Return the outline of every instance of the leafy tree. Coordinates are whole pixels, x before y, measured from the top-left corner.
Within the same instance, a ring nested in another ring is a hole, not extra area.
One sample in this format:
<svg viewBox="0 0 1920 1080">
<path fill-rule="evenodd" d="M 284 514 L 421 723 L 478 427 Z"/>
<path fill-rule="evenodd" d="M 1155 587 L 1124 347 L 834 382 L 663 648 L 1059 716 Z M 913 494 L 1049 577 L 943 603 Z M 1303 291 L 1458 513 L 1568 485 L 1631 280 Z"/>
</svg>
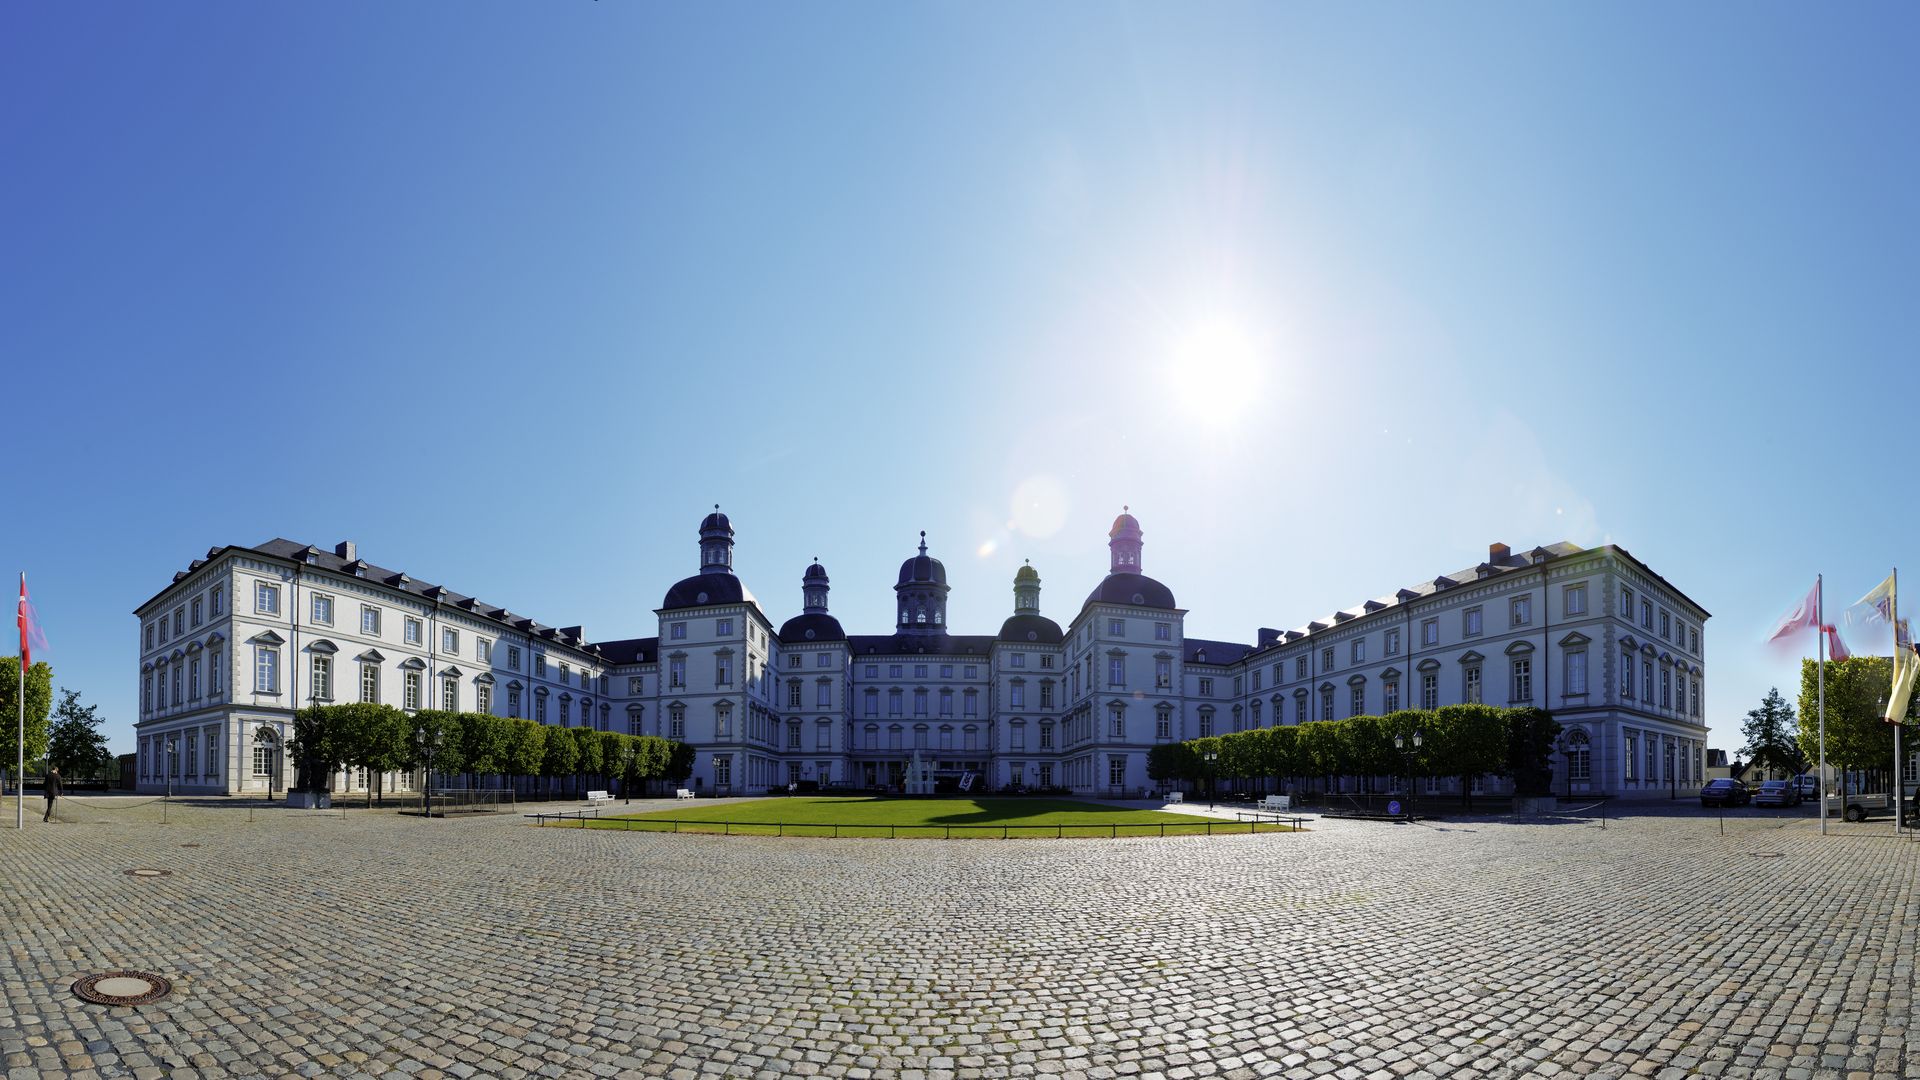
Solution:
<svg viewBox="0 0 1920 1080">
<path fill-rule="evenodd" d="M 1268 729 L 1263 750 L 1262 772 L 1275 778 L 1277 784 L 1282 783 L 1290 784 L 1292 778 L 1300 774 L 1301 755 L 1298 738 L 1299 728 L 1291 726 L 1279 726 Z"/>
<path fill-rule="evenodd" d="M 1794 708 L 1775 687 L 1771 689 L 1758 707 L 1748 712 L 1742 724 L 1742 733 L 1746 741 L 1741 751 L 1751 763 L 1765 769 L 1781 770 L 1791 774 L 1801 772 L 1806 762 L 1797 741 L 1797 722 Z"/>
<path fill-rule="evenodd" d="M 695 749 L 685 742 L 670 742 L 669 754 L 664 776 L 675 783 L 682 783 L 691 775 L 695 762 Z"/>
<path fill-rule="evenodd" d="M 1191 744 L 1183 742 L 1159 744 L 1149 750 L 1147 758 L 1147 770 L 1149 777 L 1162 783 L 1172 781 L 1192 781 L 1201 775 Z"/>
<path fill-rule="evenodd" d="M 43 661 L 33 663 L 27 670 L 25 694 L 25 759 L 31 761 L 45 756 L 48 743 L 48 718 L 53 696 L 50 667 Z M 15 656 L 0 659 L 0 714 L 0 731 L 0 752 L 4 752 L 4 760 L 0 762 L 0 776 L 9 776 L 15 783 L 20 779 L 12 776 L 18 759 L 21 697 L 20 658 Z"/>
<path fill-rule="evenodd" d="M 504 773 L 509 741 L 509 730 L 506 718 L 486 713 L 466 712 L 458 714 L 457 728 L 464 770 L 476 777 Z"/>
<path fill-rule="evenodd" d="M 577 757 L 573 774 L 576 779 L 576 794 L 578 793 L 577 778 L 583 774 L 590 775 L 599 774 L 602 770 L 602 754 L 597 732 L 590 728 L 580 727 L 564 729 L 577 745 Z"/>
<path fill-rule="evenodd" d="M 1504 718 L 1508 740 L 1506 759 L 1492 772 L 1513 779 L 1515 794 L 1522 796 L 1551 794 L 1552 778 L 1551 755 L 1562 726 L 1544 709 L 1522 707 L 1498 711 Z M 1461 708 L 1471 708 L 1475 706 L 1457 706 Z"/>
<path fill-rule="evenodd" d="M 506 750 L 503 766 L 506 772 L 513 777 L 537 776 L 541 773 L 545 753 L 547 730 L 546 726 L 525 718 L 516 718 L 507 720 Z"/>
<path fill-rule="evenodd" d="M 1302 774 L 1321 777 L 1323 791 L 1330 790 L 1332 777 L 1344 774 L 1344 752 L 1337 721 L 1316 721 L 1298 725 L 1296 740 Z"/>
<path fill-rule="evenodd" d="M 1884 767 L 1892 761 L 1892 726 L 1883 722 L 1884 701 L 1890 690 L 1892 669 L 1890 657 L 1861 656 L 1842 661 L 1827 660 L 1825 687 L 1826 761 L 1842 770 L 1840 795 L 1846 796 L 1846 770 Z M 1799 746 L 1808 760 L 1819 760 L 1818 667 L 1815 660 L 1804 660 L 1800 703 Z M 1913 718 L 1915 705 L 1910 702 L 1907 718 Z"/>
<path fill-rule="evenodd" d="M 48 763 L 69 776 L 107 776 L 115 762 L 106 738 L 99 729 L 102 722 L 97 705 L 81 705 L 79 692 L 61 688 L 61 701 L 53 712 L 45 755 Z"/>
<path fill-rule="evenodd" d="M 1508 714 L 1512 712 L 1483 704 L 1457 704 L 1424 713 L 1422 754 L 1432 774 L 1458 777 L 1464 801 L 1471 805 L 1473 778 L 1485 775 L 1508 775 L 1512 749 Z"/>
<path fill-rule="evenodd" d="M 426 784 L 430 789 L 432 773 L 447 775 L 466 772 L 464 739 L 459 729 L 457 714 L 443 710 L 420 710 L 411 716 L 410 765 L 430 769 Z M 427 752 L 432 747 L 431 762 Z"/>
<path fill-rule="evenodd" d="M 1244 780 L 1260 775 L 1265 772 L 1264 749 L 1264 740 L 1267 729 L 1251 729 L 1220 737 L 1218 743 L 1220 759 L 1216 766 L 1218 775 Z"/>
<path fill-rule="evenodd" d="M 567 729 L 552 728 L 547 730 L 541 771 L 548 779 L 548 794 L 551 798 L 554 778 L 574 775 L 578 767 L 580 751 L 578 742 L 570 736 Z"/>
<path fill-rule="evenodd" d="M 1338 774 L 1358 776 L 1370 784 L 1371 778 L 1397 772 L 1401 766 L 1389 735 L 1379 717 L 1362 715 L 1334 722 L 1338 752 Z"/>
<path fill-rule="evenodd" d="M 625 775 L 629 758 L 633 753 L 631 737 L 611 731 L 598 733 L 600 756 L 600 771 L 609 785 Z"/>
<path fill-rule="evenodd" d="M 295 790 L 305 792 L 325 791 L 326 778 L 345 761 L 340 725 L 335 720 L 335 706 L 311 706 L 295 711 L 287 749 L 296 771 Z"/>
<path fill-rule="evenodd" d="M 317 709 L 325 714 L 332 730 L 330 743 L 338 763 L 365 769 L 368 774 L 367 805 L 371 806 L 387 772 L 408 767 L 413 755 L 413 726 L 404 712 L 391 706 L 368 703 L 348 703 Z"/>
</svg>

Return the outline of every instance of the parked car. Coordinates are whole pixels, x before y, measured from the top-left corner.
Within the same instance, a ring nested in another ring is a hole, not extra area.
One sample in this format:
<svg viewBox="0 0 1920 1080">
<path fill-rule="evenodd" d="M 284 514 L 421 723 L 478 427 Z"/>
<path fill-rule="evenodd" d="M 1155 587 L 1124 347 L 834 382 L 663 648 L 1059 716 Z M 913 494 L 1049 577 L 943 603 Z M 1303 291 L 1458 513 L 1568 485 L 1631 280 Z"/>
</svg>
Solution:
<svg viewBox="0 0 1920 1080">
<path fill-rule="evenodd" d="M 1752 800 L 1749 790 L 1739 781 L 1724 778 L 1709 781 L 1700 791 L 1702 807 L 1721 806 L 1745 806 Z"/>
<path fill-rule="evenodd" d="M 1793 778 L 1800 796 L 1803 800 L 1819 798 L 1820 793 L 1820 786 L 1818 777 L 1811 774 L 1800 774 Z"/>
<path fill-rule="evenodd" d="M 1757 806 L 1767 806 L 1790 807 L 1799 805 L 1801 798 L 1798 786 L 1793 780 L 1769 780 L 1761 783 L 1759 790 L 1752 797 L 1753 804 Z"/>
</svg>

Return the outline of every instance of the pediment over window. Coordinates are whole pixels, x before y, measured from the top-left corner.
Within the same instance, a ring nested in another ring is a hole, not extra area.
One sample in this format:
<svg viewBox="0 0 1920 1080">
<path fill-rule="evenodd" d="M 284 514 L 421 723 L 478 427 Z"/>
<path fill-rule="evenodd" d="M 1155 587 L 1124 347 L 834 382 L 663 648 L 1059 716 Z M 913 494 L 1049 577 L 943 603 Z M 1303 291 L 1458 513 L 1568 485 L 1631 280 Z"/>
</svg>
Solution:
<svg viewBox="0 0 1920 1080">
<path fill-rule="evenodd" d="M 1128 655 L 1125 650 L 1117 648 L 1109 649 L 1107 654 L 1110 658 L 1114 657 L 1123 658 Z"/>
<path fill-rule="evenodd" d="M 355 657 L 356 661 L 364 663 L 381 663 L 385 661 L 385 656 L 376 649 L 369 649 Z"/>
<path fill-rule="evenodd" d="M 247 639 L 247 643 L 256 645 L 277 646 L 285 644 L 285 640 L 272 630 L 267 630 Z"/>
<path fill-rule="evenodd" d="M 484 672 L 474 678 L 475 684 L 492 685 L 496 681 L 492 673 Z"/>
<path fill-rule="evenodd" d="M 155 669 L 155 665 L 150 662 L 142 665 L 141 669 L 142 673 L 150 673 Z"/>
<path fill-rule="evenodd" d="M 1470 650 L 1457 659 L 1460 664 L 1472 664 L 1484 661 L 1484 656 L 1476 651 Z"/>
<path fill-rule="evenodd" d="M 210 650 L 216 648 L 226 640 L 224 635 L 217 631 L 208 636 L 204 644 Z"/>
<path fill-rule="evenodd" d="M 1559 644 L 1566 648 L 1578 647 L 1590 644 L 1590 638 L 1576 631 L 1568 634 L 1560 640 Z"/>
<path fill-rule="evenodd" d="M 1366 676 L 1357 674 L 1347 680 L 1349 686 L 1357 686 L 1364 685 L 1367 681 Z"/>
<path fill-rule="evenodd" d="M 1512 643 L 1504 650 L 1507 656 L 1522 656 L 1534 652 L 1536 647 L 1529 641 L 1520 640 Z"/>
<path fill-rule="evenodd" d="M 1643 656 L 1649 657 L 1653 657 L 1657 655 L 1657 649 L 1650 643 L 1641 646 L 1641 652 Z"/>
<path fill-rule="evenodd" d="M 1308 691 L 1304 688 L 1297 688 L 1294 692 L 1295 699 L 1305 699 L 1308 695 Z"/>
<path fill-rule="evenodd" d="M 1622 637 L 1621 642 L 1622 647 L 1627 650 L 1638 650 L 1640 646 L 1638 642 L 1633 635 L 1627 634 Z"/>
<path fill-rule="evenodd" d="M 1403 675 L 1401 671 L 1394 667 L 1390 667 L 1381 673 L 1382 679 L 1396 679 Z"/>
<path fill-rule="evenodd" d="M 170 658 L 164 655 L 162 655 L 155 660 L 154 664 L 159 667 L 167 667 L 171 662 Z"/>
<path fill-rule="evenodd" d="M 522 684 L 516 679 L 511 681 L 507 684 L 507 688 L 510 690 L 516 691 L 522 688 Z"/>
<path fill-rule="evenodd" d="M 399 669 L 416 671 L 425 669 L 426 665 L 424 661 L 418 657 L 411 657 L 402 661 L 398 665 Z"/>
<path fill-rule="evenodd" d="M 192 655 L 200 653 L 203 649 L 202 643 L 196 641 L 189 644 L 186 649 L 187 654 Z"/>
<path fill-rule="evenodd" d="M 644 710 L 644 706 L 638 703 L 631 703 L 626 707 L 626 711 L 631 715 L 640 715 Z"/>
<path fill-rule="evenodd" d="M 1330 691 L 1334 689 L 1334 685 L 1330 681 L 1324 682 L 1320 685 L 1319 689 L 1323 691 Z"/>
<path fill-rule="evenodd" d="M 1658 657 L 1659 661 L 1664 664 L 1671 664 L 1675 661 L 1670 653 L 1662 651 Z"/>
<path fill-rule="evenodd" d="M 1199 714 L 1203 716 L 1211 716 L 1215 714 L 1216 708 L 1211 705 L 1205 705 L 1198 709 Z"/>
<path fill-rule="evenodd" d="M 306 647 L 306 651 L 325 654 L 333 654 L 339 651 L 337 645 L 328 639 L 321 638 L 313 641 Z"/>
<path fill-rule="evenodd" d="M 1437 660 L 1429 658 L 1420 662 L 1417 666 L 1417 670 L 1424 672 L 1432 672 L 1437 670 L 1443 665 Z"/>
</svg>

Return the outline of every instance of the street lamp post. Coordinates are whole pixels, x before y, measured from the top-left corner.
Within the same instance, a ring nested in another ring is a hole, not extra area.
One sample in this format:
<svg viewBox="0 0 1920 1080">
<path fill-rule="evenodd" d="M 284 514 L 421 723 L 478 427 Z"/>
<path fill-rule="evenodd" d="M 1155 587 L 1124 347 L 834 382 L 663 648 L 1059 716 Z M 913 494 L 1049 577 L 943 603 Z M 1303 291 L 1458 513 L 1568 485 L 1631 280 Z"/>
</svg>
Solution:
<svg viewBox="0 0 1920 1080">
<path fill-rule="evenodd" d="M 1218 751 L 1208 750 L 1203 753 L 1203 759 L 1206 765 L 1209 784 L 1209 808 L 1212 809 L 1216 798 L 1217 787 L 1216 776 L 1216 765 L 1218 758 Z"/>
<path fill-rule="evenodd" d="M 169 738 L 166 744 L 166 748 L 168 756 L 167 777 L 167 791 L 166 796 L 170 801 L 172 790 L 173 781 L 177 765 L 177 739 Z"/>
<path fill-rule="evenodd" d="M 422 788 L 423 800 L 423 819 L 431 819 L 431 777 L 433 769 L 432 763 L 437 747 L 437 731 L 433 724 L 423 724 L 419 730 L 418 739 L 418 748 L 425 765 Z"/>
<path fill-rule="evenodd" d="M 1396 734 L 1393 739 L 1396 750 L 1400 751 L 1403 759 L 1403 775 L 1407 781 L 1407 791 L 1408 803 L 1407 816 L 1409 823 L 1415 820 L 1415 805 L 1417 781 L 1413 774 L 1413 759 L 1417 754 L 1423 743 L 1423 734 L 1417 729 L 1408 736 Z"/>
</svg>

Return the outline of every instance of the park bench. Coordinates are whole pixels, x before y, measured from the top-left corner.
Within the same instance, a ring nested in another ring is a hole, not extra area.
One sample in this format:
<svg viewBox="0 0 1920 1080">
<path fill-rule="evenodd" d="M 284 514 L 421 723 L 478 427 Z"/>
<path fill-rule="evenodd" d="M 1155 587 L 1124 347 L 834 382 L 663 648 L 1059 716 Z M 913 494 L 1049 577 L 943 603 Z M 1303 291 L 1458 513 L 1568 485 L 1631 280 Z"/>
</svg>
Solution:
<svg viewBox="0 0 1920 1080">
<path fill-rule="evenodd" d="M 1179 791 L 1168 792 L 1167 803 L 1184 803 L 1184 793 Z"/>
<path fill-rule="evenodd" d="M 676 799 L 695 799 L 695 793 L 689 789 L 681 788 L 676 790 L 675 795 Z"/>
<path fill-rule="evenodd" d="M 1289 796 L 1281 795 L 1267 795 L 1263 801 L 1260 808 L 1264 811 L 1275 812 L 1285 812 L 1291 810 L 1291 800 Z"/>
<path fill-rule="evenodd" d="M 588 792 L 587 797 L 587 801 L 595 803 L 602 802 L 609 802 L 613 800 L 613 796 L 609 791 L 603 790 L 593 790 Z"/>
</svg>

